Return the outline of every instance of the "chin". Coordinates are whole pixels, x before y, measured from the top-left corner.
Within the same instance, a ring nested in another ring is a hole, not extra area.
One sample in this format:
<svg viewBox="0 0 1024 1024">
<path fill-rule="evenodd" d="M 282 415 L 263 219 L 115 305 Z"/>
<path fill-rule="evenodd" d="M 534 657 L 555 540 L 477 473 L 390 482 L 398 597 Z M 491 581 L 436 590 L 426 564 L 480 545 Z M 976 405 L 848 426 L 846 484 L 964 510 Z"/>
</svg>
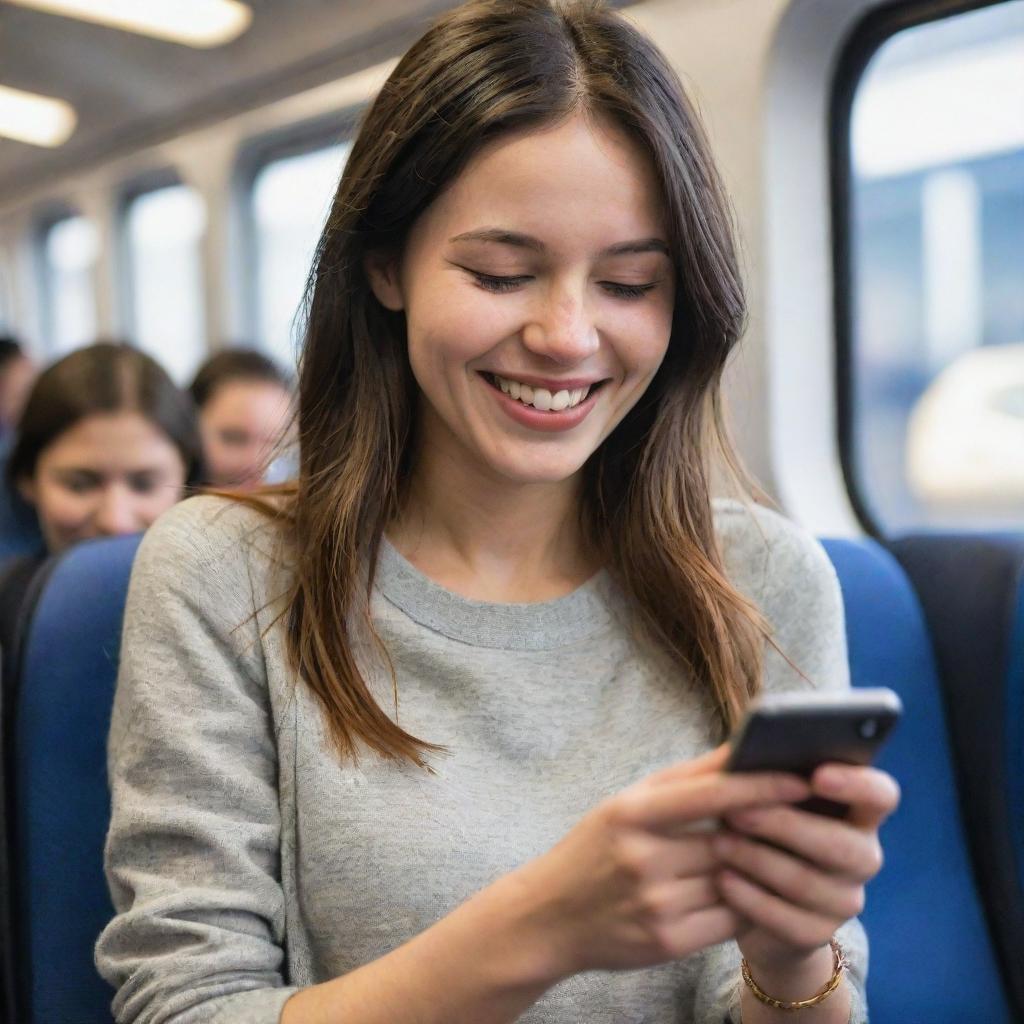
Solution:
<svg viewBox="0 0 1024 1024">
<path fill-rule="evenodd" d="M 565 459 L 540 460 L 526 455 L 519 458 L 513 458 L 498 460 L 488 460 L 488 464 L 495 473 L 513 483 L 525 485 L 532 484 L 556 484 L 568 480 L 580 472 L 586 460 L 577 458 Z"/>
</svg>

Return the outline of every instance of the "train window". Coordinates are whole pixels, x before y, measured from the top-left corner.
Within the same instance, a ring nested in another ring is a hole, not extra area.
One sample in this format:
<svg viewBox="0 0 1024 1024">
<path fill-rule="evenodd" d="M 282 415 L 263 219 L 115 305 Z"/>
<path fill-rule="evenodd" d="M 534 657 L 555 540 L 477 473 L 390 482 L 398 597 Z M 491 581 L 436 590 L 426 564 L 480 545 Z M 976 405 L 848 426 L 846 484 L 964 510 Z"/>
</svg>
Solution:
<svg viewBox="0 0 1024 1024">
<path fill-rule="evenodd" d="M 206 354 L 201 245 L 206 221 L 204 204 L 199 194 L 188 185 L 172 184 L 134 195 L 126 206 L 126 232 L 132 338 L 135 342 L 158 360 L 178 383 L 187 383 Z"/>
<path fill-rule="evenodd" d="M 1012 0 L 907 27 L 905 20 L 878 45 L 879 26 L 872 41 L 860 40 L 861 56 L 854 81 L 847 82 L 848 129 L 838 141 L 847 189 L 844 223 L 835 225 L 841 242 L 839 285 L 849 283 L 848 298 L 839 297 L 841 412 L 846 477 L 866 519 L 881 533 L 890 535 L 909 529 L 1020 526 L 1024 494 L 1024 0 Z"/>
<path fill-rule="evenodd" d="M 266 163 L 257 172 L 253 180 L 250 215 L 255 252 L 255 310 L 258 344 L 285 366 L 293 366 L 296 358 L 295 324 L 313 255 L 350 146 L 347 142 L 280 158 Z"/>
<path fill-rule="evenodd" d="M 83 215 L 69 214 L 48 221 L 43 227 L 40 237 L 41 327 L 45 349 L 49 355 L 57 357 L 94 340 L 97 329 L 97 319 L 94 282 L 94 270 L 98 254 L 98 235 L 95 224 Z"/>
</svg>

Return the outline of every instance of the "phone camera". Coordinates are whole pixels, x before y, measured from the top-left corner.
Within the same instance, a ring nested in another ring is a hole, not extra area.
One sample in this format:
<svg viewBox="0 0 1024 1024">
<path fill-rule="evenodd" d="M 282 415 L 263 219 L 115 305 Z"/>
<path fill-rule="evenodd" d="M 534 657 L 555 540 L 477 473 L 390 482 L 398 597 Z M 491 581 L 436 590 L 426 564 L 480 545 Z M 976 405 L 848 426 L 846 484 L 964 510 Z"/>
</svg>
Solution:
<svg viewBox="0 0 1024 1024">
<path fill-rule="evenodd" d="M 865 740 L 869 740 L 875 738 L 878 732 L 879 724 L 877 720 L 873 718 L 868 718 L 860 722 L 858 729 L 858 735 Z"/>
</svg>

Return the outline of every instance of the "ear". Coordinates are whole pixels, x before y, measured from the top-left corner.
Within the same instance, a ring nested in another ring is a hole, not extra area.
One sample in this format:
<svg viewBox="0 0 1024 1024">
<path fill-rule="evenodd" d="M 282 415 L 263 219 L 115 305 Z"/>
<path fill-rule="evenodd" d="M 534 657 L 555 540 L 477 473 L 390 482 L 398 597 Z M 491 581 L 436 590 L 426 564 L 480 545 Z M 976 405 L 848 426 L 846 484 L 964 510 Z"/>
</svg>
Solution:
<svg viewBox="0 0 1024 1024">
<path fill-rule="evenodd" d="M 398 311 L 404 309 L 405 303 L 399 275 L 398 260 L 391 254 L 380 251 L 374 251 L 366 254 L 364 258 L 364 269 L 375 297 L 387 310 Z"/>
</svg>

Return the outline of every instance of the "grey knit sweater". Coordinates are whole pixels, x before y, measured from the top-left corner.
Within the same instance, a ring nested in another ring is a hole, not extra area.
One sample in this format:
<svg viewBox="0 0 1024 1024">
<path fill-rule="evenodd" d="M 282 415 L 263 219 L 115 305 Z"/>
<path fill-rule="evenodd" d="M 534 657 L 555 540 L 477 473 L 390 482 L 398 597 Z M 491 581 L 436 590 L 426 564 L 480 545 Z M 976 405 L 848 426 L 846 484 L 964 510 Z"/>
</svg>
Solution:
<svg viewBox="0 0 1024 1024">
<path fill-rule="evenodd" d="M 567 597 L 536 604 L 492 604 L 463 599 L 426 579 L 389 544 L 383 549 L 370 611 L 398 672 L 398 723 L 415 736 L 450 747 L 451 756 L 430 758 L 437 775 L 385 760 L 362 746 L 359 767 L 340 763 L 325 742 L 325 727 L 315 700 L 288 670 L 282 624 L 272 625 L 284 584 L 270 525 L 256 513 L 216 498 L 194 498 L 174 508 L 147 533 L 133 568 L 109 750 L 113 806 L 105 863 L 117 915 L 98 939 L 98 969 L 118 990 L 113 1006 L 118 1024 L 274 1024 L 295 989 L 334 978 L 383 956 L 436 922 L 497 878 L 551 848 L 595 804 L 655 771 L 711 748 L 711 705 L 696 684 L 628 629 L 625 600 L 604 571 Z M 773 512 L 719 499 L 714 515 L 731 581 L 761 606 L 785 652 L 819 688 L 848 687 L 842 602 L 834 570 L 816 541 Z M 577 974 L 554 987 L 519 1019 L 526 1024 L 709 1024 L 738 1019 L 738 951 L 731 941 L 655 969 Z M 854 959 L 854 1023 L 867 1020 L 861 998 L 867 955 L 864 933 L 855 919 L 839 935 Z M 390 676 L 370 656 L 359 655 L 378 705 L 395 716 Z M 769 691 L 807 686 L 769 646 L 764 683 Z"/>
</svg>

